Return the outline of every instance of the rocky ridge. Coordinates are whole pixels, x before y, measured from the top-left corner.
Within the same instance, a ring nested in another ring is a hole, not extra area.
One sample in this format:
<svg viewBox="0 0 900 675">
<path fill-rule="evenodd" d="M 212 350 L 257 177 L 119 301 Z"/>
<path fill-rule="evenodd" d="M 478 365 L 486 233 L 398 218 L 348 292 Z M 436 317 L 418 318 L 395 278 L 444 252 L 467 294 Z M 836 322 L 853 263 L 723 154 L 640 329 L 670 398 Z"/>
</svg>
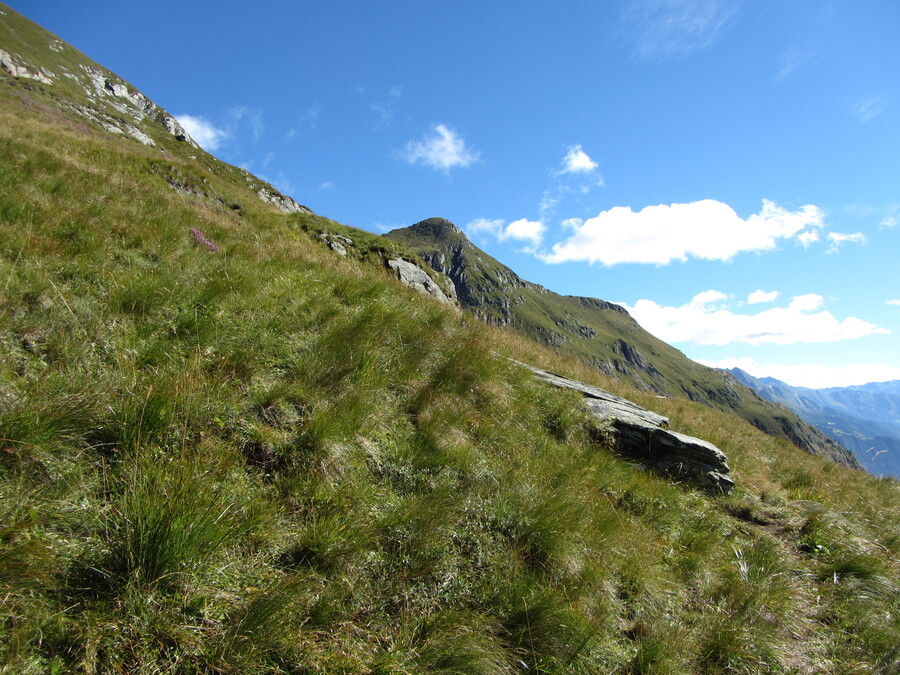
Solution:
<svg viewBox="0 0 900 675">
<path fill-rule="evenodd" d="M 520 277 L 515 272 L 476 247 L 457 226 L 444 218 L 429 218 L 408 227 L 387 232 L 386 237 L 404 244 L 421 257 L 434 271 L 447 277 L 454 286 L 459 303 L 485 322 L 509 327 L 534 340 L 575 356 L 606 375 L 662 396 L 685 398 L 718 409 L 733 412 L 768 434 L 787 439 L 803 450 L 848 466 L 860 467 L 852 453 L 784 407 L 764 400 L 729 374 L 693 362 L 676 349 L 644 331 L 622 306 L 599 299 L 560 295 Z"/>
</svg>

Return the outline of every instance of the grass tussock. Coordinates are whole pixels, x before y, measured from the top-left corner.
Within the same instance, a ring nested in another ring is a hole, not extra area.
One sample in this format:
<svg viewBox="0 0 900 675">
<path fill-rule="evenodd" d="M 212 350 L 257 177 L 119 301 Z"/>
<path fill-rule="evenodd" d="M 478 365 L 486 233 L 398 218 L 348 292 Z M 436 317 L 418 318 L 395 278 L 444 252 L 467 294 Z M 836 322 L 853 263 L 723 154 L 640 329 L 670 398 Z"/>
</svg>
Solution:
<svg viewBox="0 0 900 675">
<path fill-rule="evenodd" d="M 486 327 L 397 285 L 377 264 L 383 243 L 362 237 L 359 259 L 343 259 L 305 235 L 304 229 L 343 231 L 315 216 L 284 216 L 258 200 L 241 173 L 206 156 L 188 161 L 174 140 L 162 152 L 65 125 L 52 107 L 27 112 L 17 92 L 3 91 L 0 109 L 0 506 L 0 669 L 5 672 L 388 673 L 579 673 L 890 672 L 897 662 L 898 485 L 825 463 L 728 416 L 689 402 L 635 391 L 506 332 Z M 504 355 L 598 384 L 669 416 L 675 429 L 708 439 L 728 453 L 739 489 L 732 496 L 713 498 L 640 471 L 601 446 L 578 397 L 541 387 Z M 217 195 L 217 199 L 172 191 L 167 176 Z"/>
</svg>

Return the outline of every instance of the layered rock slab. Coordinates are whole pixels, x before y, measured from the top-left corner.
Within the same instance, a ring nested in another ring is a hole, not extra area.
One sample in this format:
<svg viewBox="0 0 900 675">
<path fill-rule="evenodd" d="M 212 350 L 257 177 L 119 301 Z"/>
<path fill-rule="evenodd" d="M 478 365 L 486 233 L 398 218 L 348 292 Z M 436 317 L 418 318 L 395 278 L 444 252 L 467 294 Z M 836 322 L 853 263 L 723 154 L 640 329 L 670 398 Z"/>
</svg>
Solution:
<svg viewBox="0 0 900 675">
<path fill-rule="evenodd" d="M 685 479 L 702 488 L 715 493 L 728 493 L 734 488 L 726 455 L 714 445 L 706 441 L 670 430 L 668 418 L 646 409 L 628 400 L 591 385 L 530 366 L 521 364 L 532 372 L 536 378 L 555 387 L 578 392 L 593 415 L 602 422 L 614 449 L 617 453 L 636 459 L 647 468 L 656 472 Z"/>
</svg>

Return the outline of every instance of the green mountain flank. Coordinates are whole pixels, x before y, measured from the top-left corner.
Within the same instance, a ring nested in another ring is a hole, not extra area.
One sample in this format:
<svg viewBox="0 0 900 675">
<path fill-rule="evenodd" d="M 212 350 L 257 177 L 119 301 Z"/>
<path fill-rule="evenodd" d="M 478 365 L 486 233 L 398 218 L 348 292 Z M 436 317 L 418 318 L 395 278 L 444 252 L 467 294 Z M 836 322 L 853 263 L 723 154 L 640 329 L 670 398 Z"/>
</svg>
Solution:
<svg viewBox="0 0 900 675">
<path fill-rule="evenodd" d="M 0 9 L 0 673 L 410 673 L 893 673 L 900 667 L 900 490 L 897 483 L 811 455 L 725 411 L 605 375 L 586 362 L 453 307 L 454 286 L 424 263 L 411 245 L 349 228 L 320 216 L 247 172 L 219 161 L 197 146 L 171 116 L 134 87 L 4 5 Z M 714 496 L 620 458 L 577 392 L 548 386 L 511 359 L 614 392 L 668 419 L 673 429 L 707 441 L 727 455 L 735 490 Z M 619 335 L 650 359 L 650 348 Z M 422 280 L 398 259 L 427 272 Z"/>
<path fill-rule="evenodd" d="M 803 450 L 849 466 L 859 467 L 856 458 L 836 442 L 801 419 L 790 409 L 763 399 L 727 372 L 702 366 L 646 331 L 619 305 L 592 298 L 560 295 L 525 280 L 471 243 L 460 229 L 445 219 L 431 218 L 409 227 L 391 231 L 384 236 L 406 245 L 425 260 L 433 270 L 448 277 L 461 305 L 486 322 L 509 327 L 530 338 L 558 349 L 606 375 L 660 395 L 690 399 L 717 409 L 734 413 L 770 435 L 787 439 Z"/>
</svg>

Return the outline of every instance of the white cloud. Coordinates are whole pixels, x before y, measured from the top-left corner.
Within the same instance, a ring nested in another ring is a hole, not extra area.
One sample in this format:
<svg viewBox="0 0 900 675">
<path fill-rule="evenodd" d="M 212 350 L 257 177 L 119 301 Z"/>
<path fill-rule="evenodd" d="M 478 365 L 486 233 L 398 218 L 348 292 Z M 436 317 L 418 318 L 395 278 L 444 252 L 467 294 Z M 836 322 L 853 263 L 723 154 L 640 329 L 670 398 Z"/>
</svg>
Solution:
<svg viewBox="0 0 900 675">
<path fill-rule="evenodd" d="M 506 222 L 502 219 L 489 219 L 481 218 L 470 222 L 466 225 L 464 230 L 472 234 L 479 234 L 488 233 L 498 238 Z"/>
<path fill-rule="evenodd" d="M 558 263 L 573 261 L 598 262 L 610 266 L 621 263 L 648 263 L 662 265 L 694 258 L 709 260 L 729 260 L 740 252 L 772 250 L 780 240 L 801 236 L 823 226 L 824 213 L 815 205 L 806 205 L 795 211 L 789 211 L 765 199 L 761 211 L 745 219 L 740 218 L 729 205 L 713 200 L 703 200 L 694 203 L 650 206 L 635 213 L 630 207 L 615 207 L 587 220 L 567 239 L 553 245 L 551 253 L 540 256 L 545 262 Z"/>
<path fill-rule="evenodd" d="M 818 294 L 807 294 L 799 296 L 794 296 L 791 301 L 788 307 L 788 311 L 795 312 L 806 312 L 813 311 L 820 308 L 824 303 L 824 297 Z"/>
<path fill-rule="evenodd" d="M 750 358 L 730 358 L 718 361 L 697 360 L 702 364 L 710 367 L 727 369 L 732 368 L 739 368 L 758 378 L 772 377 L 794 386 L 811 388 L 844 387 L 900 379 L 900 368 L 884 364 L 859 364 L 840 366 L 830 366 L 815 364 L 782 365 L 778 364 L 761 364 Z"/>
<path fill-rule="evenodd" d="M 862 124 L 866 124 L 886 111 L 888 107 L 888 103 L 884 94 L 879 95 L 857 101 L 851 108 L 851 114 Z"/>
<path fill-rule="evenodd" d="M 709 47 L 719 40 L 727 24 L 739 9 L 740 3 L 733 0 L 644 0 L 631 3 L 624 17 L 623 28 L 631 45 L 634 56 L 643 61 L 658 62 L 671 58 L 682 57 Z"/>
<path fill-rule="evenodd" d="M 840 341 L 875 334 L 889 334 L 889 330 L 854 317 L 839 320 L 827 311 L 817 311 L 825 304 L 822 296 L 815 294 L 795 296 L 786 307 L 776 307 L 753 314 L 740 314 L 732 311 L 726 295 L 718 291 L 710 290 L 698 294 L 688 303 L 679 307 L 662 306 L 651 300 L 641 299 L 632 306 L 620 302 L 646 330 L 669 343 L 691 343 L 705 345 L 725 345 L 738 342 L 754 345 L 765 344 L 822 343 Z"/>
<path fill-rule="evenodd" d="M 469 222 L 464 229 L 471 234 L 489 234 L 493 236 L 499 241 L 513 240 L 530 242 L 533 248 L 539 246 L 542 240 L 546 228 L 541 221 L 530 221 L 523 218 L 507 224 L 503 219 L 481 219 Z"/>
<path fill-rule="evenodd" d="M 334 184 L 330 181 L 325 181 L 319 185 L 319 191 L 330 191 L 335 189 Z"/>
<path fill-rule="evenodd" d="M 409 141 L 401 157 L 411 164 L 416 164 L 420 163 L 433 169 L 448 172 L 451 168 L 461 167 L 465 168 L 478 161 L 480 153 L 467 147 L 463 139 L 455 132 L 442 123 L 434 126 L 430 135 L 426 134 L 421 141 Z"/>
<path fill-rule="evenodd" d="M 889 305 L 900 306 L 900 299 L 894 299 L 886 301 L 888 302 L 885 303 Z"/>
<path fill-rule="evenodd" d="M 184 114 L 175 116 L 177 120 L 192 138 L 205 150 L 211 152 L 216 150 L 220 147 L 221 143 L 227 139 L 230 135 L 224 130 L 218 128 L 202 116 L 196 116 Z"/>
<path fill-rule="evenodd" d="M 747 300 L 748 304 L 755 304 L 772 302 L 778 298 L 780 292 L 776 291 L 767 292 L 760 289 L 749 294 Z"/>
<path fill-rule="evenodd" d="M 589 157 L 583 150 L 581 145 L 577 144 L 569 147 L 568 151 L 562 162 L 562 168 L 559 173 L 591 173 L 597 168 L 598 164 Z"/>
<path fill-rule="evenodd" d="M 896 226 L 900 221 L 900 217 L 896 216 L 892 216 L 890 217 L 886 217 L 881 220 L 879 224 L 882 229 L 892 228 Z"/>
<path fill-rule="evenodd" d="M 840 245 L 847 243 L 851 243 L 864 244 L 866 240 L 864 233 L 849 233 L 829 232 L 826 237 L 830 243 L 830 246 L 827 252 L 832 253 L 837 251 Z"/>
<path fill-rule="evenodd" d="M 816 242 L 820 240 L 820 233 L 816 230 L 806 230 L 798 234 L 796 238 L 804 247 L 804 248 L 808 248 L 811 244 Z"/>
<path fill-rule="evenodd" d="M 535 247 L 541 243 L 545 229 L 545 226 L 539 221 L 530 221 L 526 219 L 520 219 L 509 224 L 505 229 L 500 239 L 502 240 L 506 239 L 525 240 L 529 241 Z"/>
</svg>

